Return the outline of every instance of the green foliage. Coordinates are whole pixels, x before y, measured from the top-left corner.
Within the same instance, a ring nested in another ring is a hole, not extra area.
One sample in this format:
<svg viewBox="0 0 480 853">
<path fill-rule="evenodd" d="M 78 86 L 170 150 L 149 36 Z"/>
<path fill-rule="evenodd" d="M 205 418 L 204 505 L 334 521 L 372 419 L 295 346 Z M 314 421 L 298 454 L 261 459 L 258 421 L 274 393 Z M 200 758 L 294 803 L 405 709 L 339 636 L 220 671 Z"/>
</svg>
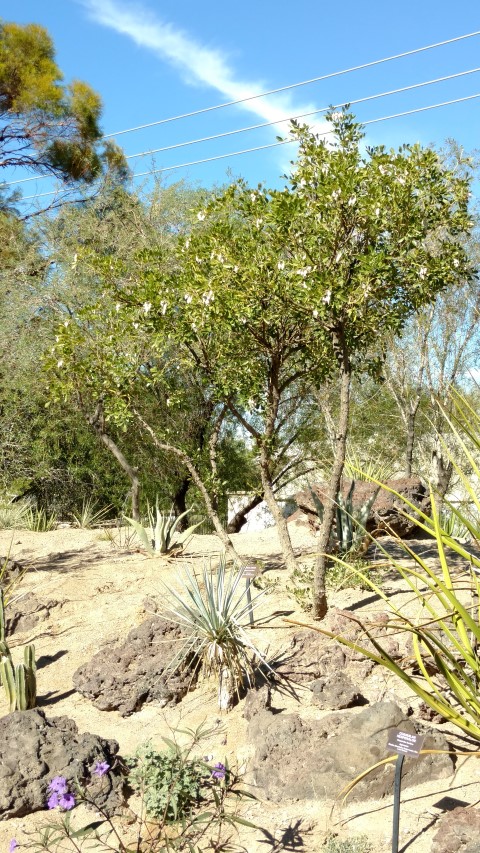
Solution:
<svg viewBox="0 0 480 853">
<path fill-rule="evenodd" d="M 353 496 L 356 482 L 353 479 L 346 500 L 340 491 L 337 497 L 336 520 L 336 533 L 339 553 L 344 555 L 359 551 L 365 542 L 366 526 L 372 506 L 376 499 L 380 486 L 376 489 L 373 495 L 359 507 L 355 507 L 353 503 Z"/>
<path fill-rule="evenodd" d="M 358 573 L 368 572 L 370 579 L 380 582 L 379 568 L 376 564 L 374 567 L 368 565 L 364 556 L 351 553 L 348 556 L 348 564 L 331 559 L 327 564 L 326 581 L 328 588 L 335 592 L 347 588 L 356 588 L 364 590 L 371 588 Z M 314 566 L 310 565 L 301 565 L 293 571 L 286 584 L 286 589 L 304 611 L 309 613 L 312 609 L 314 578 Z"/>
<path fill-rule="evenodd" d="M 373 847 L 367 836 L 363 835 L 361 836 L 356 836 L 346 839 L 341 839 L 334 837 L 328 839 L 322 849 L 326 853 L 372 853 Z"/>
<path fill-rule="evenodd" d="M 364 545 L 366 536 L 366 525 L 373 505 L 376 499 L 380 486 L 376 489 L 372 496 L 359 507 L 354 507 L 353 498 L 356 481 L 352 480 L 346 499 L 340 491 L 337 496 L 336 517 L 336 544 L 338 552 L 343 555 L 358 553 Z M 318 495 L 310 488 L 310 494 L 321 524 L 323 520 L 324 506 Z"/>
<path fill-rule="evenodd" d="M 56 529 L 58 522 L 56 513 L 50 513 L 46 510 L 42 508 L 38 508 L 30 506 L 22 520 L 22 524 L 23 528 L 34 532 L 47 532 Z"/>
<path fill-rule="evenodd" d="M 75 81 L 68 86 L 63 85 L 61 72 L 56 63 L 53 43 L 46 29 L 35 24 L 0 23 L 0 113 L 4 130 L 0 147 L 2 166 L 25 167 L 63 179 L 90 183 L 100 176 L 105 167 L 115 166 L 116 177 L 124 180 L 128 172 L 125 162 L 117 146 L 109 142 L 101 146 L 101 131 L 99 125 L 101 102 L 99 95 L 83 82 Z"/>
<path fill-rule="evenodd" d="M 97 802 L 98 780 L 95 779 L 96 794 L 90 791 L 91 778 L 77 782 L 75 796 L 76 804 L 82 803 L 95 812 L 95 820 L 79 828 L 76 821 L 71 821 L 69 812 L 27 834 L 29 841 L 24 846 L 40 852 L 57 853 L 70 849 L 79 851 L 96 850 L 104 853 L 114 850 L 119 853 L 202 853 L 208 849 L 217 853 L 237 853 L 240 849 L 225 831 L 242 826 L 257 828 L 238 814 L 238 805 L 244 798 L 255 799 L 253 795 L 239 787 L 240 778 L 228 766 L 218 763 L 213 766 L 195 756 L 205 741 L 210 742 L 213 735 L 218 735 L 218 726 L 213 729 L 203 724 L 195 730 L 188 729 L 173 731 L 172 738 L 163 738 L 167 749 L 157 752 L 150 743 L 139 748 L 134 758 L 127 761 L 129 784 L 140 796 L 141 803 L 138 813 L 130 806 L 128 811 L 112 818 L 111 810 Z M 106 773 L 99 783 L 102 798 L 111 782 Z M 179 746 L 177 734 L 186 745 Z"/>
<path fill-rule="evenodd" d="M 178 577 L 180 591 L 164 585 L 172 604 L 171 611 L 163 615 L 186 630 L 188 635 L 183 646 L 171 664 L 173 670 L 194 654 L 204 676 L 216 678 L 219 684 L 219 705 L 228 711 L 245 678 L 252 683 L 256 667 L 261 663 L 268 667 L 264 657 L 249 639 L 245 629 L 249 606 L 242 567 L 234 566 L 228 570 L 225 556 L 221 555 L 218 567 L 209 570 L 205 564 L 200 579 L 187 568 Z M 261 592 L 252 598 L 252 608 L 257 607 Z"/>
<path fill-rule="evenodd" d="M 125 516 L 125 520 L 133 527 L 147 552 L 151 556 L 162 554 L 173 556 L 181 552 L 187 545 L 196 529 L 203 523 L 203 519 L 196 523 L 191 525 L 184 531 L 178 533 L 178 526 L 188 514 L 188 510 L 176 517 L 173 514 L 173 509 L 167 514 L 161 512 L 157 501 L 154 514 L 153 510 L 149 505 L 148 510 L 149 527 L 145 528 L 140 522 Z"/>
<path fill-rule="evenodd" d="M 77 527 L 84 529 L 89 529 L 102 523 L 109 515 L 111 513 L 112 507 L 110 506 L 99 508 L 97 502 L 87 497 L 83 502 L 80 512 L 72 512 L 72 517 Z"/>
<path fill-rule="evenodd" d="M 25 526 L 26 518 L 31 509 L 31 502 L 23 500 L 14 502 L 10 501 L 2 501 L 0 504 L 0 529 L 20 529 Z"/>
<path fill-rule="evenodd" d="M 210 772 L 205 762 L 191 757 L 189 749 L 182 749 L 176 742 L 165 740 L 168 748 L 160 753 L 149 742 L 138 748 L 133 759 L 129 760 L 129 779 L 134 791 L 141 795 L 148 816 L 168 823 L 180 821 L 189 815 L 194 807 L 198 806 Z"/>
</svg>

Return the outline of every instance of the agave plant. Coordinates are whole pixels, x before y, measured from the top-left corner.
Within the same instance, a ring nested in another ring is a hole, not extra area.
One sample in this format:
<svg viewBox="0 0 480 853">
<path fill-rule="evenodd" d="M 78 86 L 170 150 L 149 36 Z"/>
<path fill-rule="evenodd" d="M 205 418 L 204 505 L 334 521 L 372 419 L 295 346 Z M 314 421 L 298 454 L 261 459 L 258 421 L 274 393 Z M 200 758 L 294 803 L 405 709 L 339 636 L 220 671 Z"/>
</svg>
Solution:
<svg viewBox="0 0 480 853">
<path fill-rule="evenodd" d="M 104 507 L 98 508 L 97 502 L 89 498 L 83 501 L 81 510 L 72 513 L 72 518 L 76 526 L 81 529 L 89 529 L 104 522 L 112 509 L 111 504 Z"/>
<path fill-rule="evenodd" d="M 191 510 L 188 510 L 177 517 L 173 516 L 173 507 L 167 515 L 160 511 L 157 498 L 154 514 L 152 507 L 148 506 L 148 524 L 145 528 L 140 522 L 125 516 L 125 519 L 134 529 L 148 553 L 152 556 L 159 554 L 167 554 L 172 556 L 182 551 L 187 545 L 196 529 L 203 523 L 203 519 L 188 527 L 185 531 L 179 532 L 178 527 L 182 519 L 186 517 Z"/>
<path fill-rule="evenodd" d="M 353 498 L 355 483 L 353 479 L 346 498 L 339 492 L 337 496 L 336 521 L 336 533 L 339 553 L 345 555 L 359 550 L 364 542 L 366 533 L 366 525 L 373 505 L 377 497 L 380 485 L 370 498 L 360 507 L 354 507 Z M 311 497 L 321 524 L 323 519 L 324 509 L 323 503 L 317 494 L 310 488 Z"/>
<path fill-rule="evenodd" d="M 226 559 L 222 554 L 218 568 L 214 569 L 204 566 L 200 580 L 187 567 L 179 578 L 181 585 L 180 592 L 163 584 L 172 604 L 166 617 L 186 630 L 187 638 L 171 665 L 174 671 L 193 653 L 204 676 L 218 679 L 218 701 L 220 710 L 230 710 L 245 677 L 252 684 L 255 668 L 260 664 L 270 668 L 262 655 L 249 638 L 245 630 L 246 618 L 250 608 L 256 607 L 263 590 L 249 601 L 245 580 L 242 567 L 227 568 Z"/>
</svg>

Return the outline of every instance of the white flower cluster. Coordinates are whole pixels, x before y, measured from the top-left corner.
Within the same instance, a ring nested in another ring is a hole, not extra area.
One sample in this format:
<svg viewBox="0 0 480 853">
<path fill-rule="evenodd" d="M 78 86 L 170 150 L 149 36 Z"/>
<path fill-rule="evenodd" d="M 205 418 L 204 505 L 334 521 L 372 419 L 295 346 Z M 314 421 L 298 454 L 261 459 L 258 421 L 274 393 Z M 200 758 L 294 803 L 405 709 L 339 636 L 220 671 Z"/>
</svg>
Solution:
<svg viewBox="0 0 480 853">
<path fill-rule="evenodd" d="M 212 290 L 209 290 L 209 291 L 203 294 L 202 296 L 202 300 L 204 304 L 207 308 L 214 299 L 214 294 Z"/>
<path fill-rule="evenodd" d="M 152 307 L 152 305 L 150 302 L 146 301 L 143 305 L 143 310 L 146 315 L 149 313 Z"/>
<path fill-rule="evenodd" d="M 427 267 L 423 266 L 419 269 L 419 278 L 423 280 L 426 278 L 428 271 Z"/>
<path fill-rule="evenodd" d="M 304 278 L 306 278 L 312 270 L 312 266 L 307 266 L 305 267 L 300 269 L 296 271 L 298 275 Z"/>
<path fill-rule="evenodd" d="M 328 305 L 330 303 L 331 299 L 331 291 L 330 289 L 326 291 L 326 292 L 322 298 L 322 301 L 323 303 Z"/>
</svg>

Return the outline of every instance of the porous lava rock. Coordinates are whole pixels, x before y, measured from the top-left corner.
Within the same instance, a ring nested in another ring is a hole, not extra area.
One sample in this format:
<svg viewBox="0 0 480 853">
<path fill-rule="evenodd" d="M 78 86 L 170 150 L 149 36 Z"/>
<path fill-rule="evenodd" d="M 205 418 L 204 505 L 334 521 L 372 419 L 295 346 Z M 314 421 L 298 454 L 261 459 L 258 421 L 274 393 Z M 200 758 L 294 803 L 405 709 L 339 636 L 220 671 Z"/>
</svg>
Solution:
<svg viewBox="0 0 480 853">
<path fill-rule="evenodd" d="M 248 727 L 248 741 L 255 748 L 250 767 L 255 782 L 267 799 L 278 801 L 295 799 L 304 800 L 332 799 L 360 773 L 387 756 L 388 731 L 395 727 L 411 733 L 426 732 L 424 749 L 449 749 L 446 739 L 435 731 L 416 726 L 394 702 L 372 704 L 356 714 L 338 711 L 318 719 L 303 719 L 297 714 L 272 713 L 266 708 L 251 718 Z M 449 775 L 453 770 L 452 758 L 448 755 L 425 755 L 417 759 L 405 758 L 403 784 L 407 786 Z M 392 762 L 377 769 L 355 787 L 349 798 L 356 800 L 363 800 L 391 795 L 393 788 L 394 767 Z"/>
<path fill-rule="evenodd" d="M 364 682 L 376 665 L 359 651 L 347 647 L 316 631 L 309 629 L 303 629 L 293 635 L 290 647 L 276 666 L 276 670 L 283 676 L 292 681 L 309 687 L 312 691 L 312 700 L 324 709 L 335 710 L 366 703 L 366 699 L 363 693 Z M 363 624 L 379 640 L 392 659 L 399 659 L 402 654 L 397 638 L 391 635 L 388 620 L 383 618 L 383 614 L 378 614 L 372 619 L 362 623 L 350 612 L 332 608 L 320 625 L 335 636 L 343 636 L 352 642 L 372 651 L 377 652 L 363 630 Z"/>
<path fill-rule="evenodd" d="M 52 609 L 59 605 L 56 600 L 43 601 L 39 601 L 33 593 L 27 593 L 16 600 L 14 604 L 8 604 L 6 611 L 6 631 L 7 635 L 11 635 L 15 632 L 25 632 L 30 631 L 40 623 L 48 618 Z"/>
<path fill-rule="evenodd" d="M 185 695 L 195 681 L 195 669 L 192 665 L 193 657 L 189 658 L 182 667 L 174 672 L 169 667 L 186 640 L 179 626 L 159 616 L 154 616 L 131 630 L 123 644 L 109 644 L 100 649 L 89 662 L 78 668 L 73 676 L 73 683 L 76 690 L 91 700 L 96 707 L 103 711 L 118 710 L 123 717 L 141 709 L 144 703 L 156 701 L 162 706 L 177 704 Z"/>
<path fill-rule="evenodd" d="M 438 830 L 433 839 L 431 849 L 432 853 L 480 853 L 480 809 L 458 807 L 446 813 L 439 819 Z"/>
<path fill-rule="evenodd" d="M 80 734 L 74 721 L 66 717 L 47 718 L 39 708 L 26 711 L 16 711 L 0 719 L 0 819 L 4 820 L 13 817 L 20 817 L 45 808 L 48 796 L 47 787 L 54 776 L 64 776 L 70 784 L 70 791 L 75 792 L 74 779 L 87 783 L 89 793 L 99 806 L 111 814 L 121 810 L 125 802 L 126 785 L 121 762 L 118 757 L 118 744 L 113 740 L 107 740 L 89 733 Z M 106 762 L 112 770 L 100 778 L 90 773 L 97 762 Z"/>
<path fill-rule="evenodd" d="M 430 504 L 427 489 L 418 477 L 405 477 L 386 481 L 384 486 L 397 492 L 401 497 L 397 497 L 385 488 L 380 488 L 371 509 L 366 528 L 371 533 L 390 532 L 402 538 L 426 535 L 414 522 L 404 517 L 403 513 L 408 508 L 403 501 L 410 501 L 424 512 L 429 512 Z M 296 493 L 294 498 L 300 513 L 304 514 L 312 528 L 317 529 L 320 523 L 310 489 Z M 356 480 L 352 498 L 354 509 L 360 508 L 371 498 L 377 489 L 376 484 L 361 480 Z M 325 506 L 327 500 L 328 488 L 326 483 L 313 484 L 311 488 Z M 342 496 L 346 498 L 353 481 L 344 478 L 341 487 Z M 294 513 L 289 520 L 300 520 L 300 516 Z"/>
</svg>

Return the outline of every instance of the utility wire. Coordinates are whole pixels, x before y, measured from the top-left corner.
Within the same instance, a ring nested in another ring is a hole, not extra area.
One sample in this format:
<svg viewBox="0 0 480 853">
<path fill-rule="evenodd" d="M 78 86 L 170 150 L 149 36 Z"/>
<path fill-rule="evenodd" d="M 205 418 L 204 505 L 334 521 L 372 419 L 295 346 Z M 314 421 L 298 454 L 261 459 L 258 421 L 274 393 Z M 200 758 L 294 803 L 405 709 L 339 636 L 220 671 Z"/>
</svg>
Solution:
<svg viewBox="0 0 480 853">
<path fill-rule="evenodd" d="M 329 106 L 308 112 L 274 120 L 255 124 L 216 134 L 181 142 L 174 144 L 129 155 L 124 158 L 128 160 L 165 152 L 197 144 L 211 141 L 242 133 L 264 128 L 294 120 L 308 117 L 326 112 L 331 108 Z M 421 82 L 371 95 L 347 102 L 335 105 L 332 109 L 337 109 L 348 105 L 351 106 L 424 87 L 480 72 L 480 67 Z M 47 178 L 49 174 L 40 176 L 32 176 L 27 178 L 14 180 L 2 185 L 9 186 Z"/>
<path fill-rule="evenodd" d="M 260 98 L 336 77 L 344 75 L 398 59 L 413 55 L 466 39 L 480 35 L 480 30 L 401 53 L 365 63 L 345 69 L 267 91 L 243 98 L 222 103 L 201 109 L 177 115 L 146 124 L 108 134 L 102 138 L 105 139 L 167 123 L 244 103 Z"/>
<path fill-rule="evenodd" d="M 286 139 L 275 142 L 250 148 L 197 160 L 133 174 L 132 179 L 170 171 L 223 159 L 273 148 L 281 145 L 292 144 L 297 140 L 291 139 Z M 397 113 L 361 122 L 362 126 L 364 126 L 414 114 L 450 105 L 475 99 L 480 97 L 480 92 L 475 94 Z M 59 190 L 27 196 L 19 199 L 17 203 L 32 199 L 40 198 L 57 194 Z M 321 135 L 326 136 L 334 133 L 334 131 L 327 131 Z"/>
</svg>

